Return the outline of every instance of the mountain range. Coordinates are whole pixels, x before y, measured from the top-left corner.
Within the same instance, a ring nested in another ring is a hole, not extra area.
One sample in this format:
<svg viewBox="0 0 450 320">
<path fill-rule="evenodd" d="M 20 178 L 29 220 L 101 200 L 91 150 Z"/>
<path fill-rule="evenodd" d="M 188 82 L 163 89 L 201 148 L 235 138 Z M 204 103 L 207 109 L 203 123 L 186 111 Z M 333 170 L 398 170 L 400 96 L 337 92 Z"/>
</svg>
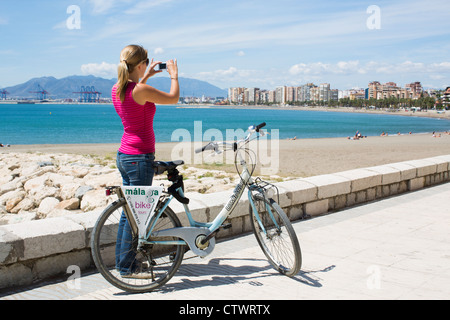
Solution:
<svg viewBox="0 0 450 320">
<path fill-rule="evenodd" d="M 111 98 L 111 89 L 118 79 L 108 79 L 92 76 L 70 76 L 65 78 L 59 79 L 52 77 L 48 77 L 34 78 L 22 84 L 5 88 L 8 93 L 8 99 L 39 99 L 39 94 L 37 92 L 44 90 L 48 93 L 46 99 L 78 99 L 80 95 L 81 87 L 94 87 L 96 91 L 102 93 L 100 98 Z M 202 97 L 203 95 L 209 97 L 227 97 L 228 91 L 217 87 L 207 82 L 189 78 L 183 78 L 179 77 L 180 89 L 180 95 L 183 97 Z M 169 78 L 165 77 L 155 77 L 150 79 L 147 83 L 159 90 L 169 92 L 171 83 Z"/>
</svg>

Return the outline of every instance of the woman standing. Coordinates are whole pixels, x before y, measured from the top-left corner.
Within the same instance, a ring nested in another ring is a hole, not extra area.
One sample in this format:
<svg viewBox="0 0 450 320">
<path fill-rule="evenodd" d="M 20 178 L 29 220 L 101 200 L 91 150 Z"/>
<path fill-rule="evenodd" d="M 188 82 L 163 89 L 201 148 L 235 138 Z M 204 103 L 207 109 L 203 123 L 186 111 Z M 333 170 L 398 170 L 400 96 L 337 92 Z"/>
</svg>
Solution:
<svg viewBox="0 0 450 320">
<path fill-rule="evenodd" d="M 130 45 L 123 49 L 120 56 L 120 64 L 118 68 L 118 82 L 112 89 L 112 97 L 114 106 L 123 123 L 124 132 L 117 157 L 117 166 L 123 178 L 123 186 L 151 186 L 154 174 L 155 146 L 155 136 L 153 126 L 153 121 L 156 111 L 155 103 L 160 104 L 176 104 L 179 99 L 179 90 L 177 61 L 171 60 L 167 62 L 167 70 L 171 79 L 171 89 L 169 93 L 162 92 L 146 84 L 148 79 L 161 71 L 156 71 L 155 67 L 162 62 L 149 61 L 147 50 L 140 46 Z M 123 212 L 119 226 L 116 248 L 116 268 L 123 277 L 139 278 L 146 275 L 138 273 L 139 266 L 135 262 L 135 254 L 132 247 L 132 239 L 131 228 Z"/>
</svg>

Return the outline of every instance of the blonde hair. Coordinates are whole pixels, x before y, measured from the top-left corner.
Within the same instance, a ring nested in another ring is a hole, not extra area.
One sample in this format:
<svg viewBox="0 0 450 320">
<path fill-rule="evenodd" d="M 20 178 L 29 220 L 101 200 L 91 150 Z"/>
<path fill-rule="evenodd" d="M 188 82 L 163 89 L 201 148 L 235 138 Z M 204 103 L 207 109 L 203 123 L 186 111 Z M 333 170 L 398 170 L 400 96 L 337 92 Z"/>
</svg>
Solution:
<svg viewBox="0 0 450 320">
<path fill-rule="evenodd" d="M 122 103 L 125 99 L 125 95 L 129 80 L 129 75 L 133 72 L 135 67 L 148 58 L 148 51 L 141 46 L 137 45 L 129 45 L 122 50 L 120 57 L 120 63 L 118 67 L 118 79 L 116 95 L 119 96 Z"/>
</svg>

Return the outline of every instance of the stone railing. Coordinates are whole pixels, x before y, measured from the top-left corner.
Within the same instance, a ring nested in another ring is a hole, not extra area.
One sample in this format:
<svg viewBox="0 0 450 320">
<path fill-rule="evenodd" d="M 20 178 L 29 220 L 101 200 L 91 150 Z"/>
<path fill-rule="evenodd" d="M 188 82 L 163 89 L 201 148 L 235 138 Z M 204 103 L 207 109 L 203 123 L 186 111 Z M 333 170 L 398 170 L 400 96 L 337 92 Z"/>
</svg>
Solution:
<svg viewBox="0 0 450 320">
<path fill-rule="evenodd" d="M 313 217 L 337 211 L 344 208 L 450 181 L 450 154 L 421 160 L 410 161 L 307 178 L 277 183 L 280 194 L 280 203 L 293 222 L 307 215 Z M 0 288 L 25 285 L 54 276 L 66 274 L 69 267 L 75 266 L 81 270 L 87 269 L 93 266 L 89 244 L 90 235 L 100 212 L 96 211 L 85 214 L 68 216 L 28 222 L 0 227 Z M 196 220 L 203 222 L 212 220 L 227 202 L 231 192 L 227 191 L 207 195 L 189 194 L 191 212 Z M 218 237 L 230 237 L 251 231 L 249 219 L 249 206 L 246 194 L 229 219 L 233 228 L 219 232 Z M 171 208 L 177 213 L 183 224 L 188 225 L 182 205 L 173 200 Z"/>
</svg>

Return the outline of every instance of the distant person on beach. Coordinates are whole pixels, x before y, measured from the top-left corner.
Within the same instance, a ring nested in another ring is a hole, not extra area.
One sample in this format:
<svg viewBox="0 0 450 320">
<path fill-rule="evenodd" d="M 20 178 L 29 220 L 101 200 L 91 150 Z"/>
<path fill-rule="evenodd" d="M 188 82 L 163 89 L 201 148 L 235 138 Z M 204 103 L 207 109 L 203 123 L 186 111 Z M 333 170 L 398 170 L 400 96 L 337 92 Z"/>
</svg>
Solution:
<svg viewBox="0 0 450 320">
<path fill-rule="evenodd" d="M 118 82 L 112 87 L 112 97 L 114 106 L 123 123 L 124 131 L 117 157 L 117 166 L 123 179 L 123 186 L 151 186 L 154 174 L 155 148 L 155 138 L 153 122 L 156 111 L 155 103 L 160 104 L 177 104 L 180 95 L 177 60 L 171 60 L 167 62 L 167 71 L 170 76 L 171 88 L 169 93 L 160 91 L 146 84 L 148 79 L 161 71 L 156 71 L 155 67 L 162 63 L 149 60 L 147 50 L 140 46 L 130 45 L 123 49 L 120 56 L 120 63 L 118 69 Z M 133 264 L 135 254 L 132 248 L 132 238 L 131 229 L 125 215 L 123 213 L 119 225 L 116 249 L 116 268 L 123 277 L 139 278 L 137 271 L 138 266 Z"/>
</svg>

